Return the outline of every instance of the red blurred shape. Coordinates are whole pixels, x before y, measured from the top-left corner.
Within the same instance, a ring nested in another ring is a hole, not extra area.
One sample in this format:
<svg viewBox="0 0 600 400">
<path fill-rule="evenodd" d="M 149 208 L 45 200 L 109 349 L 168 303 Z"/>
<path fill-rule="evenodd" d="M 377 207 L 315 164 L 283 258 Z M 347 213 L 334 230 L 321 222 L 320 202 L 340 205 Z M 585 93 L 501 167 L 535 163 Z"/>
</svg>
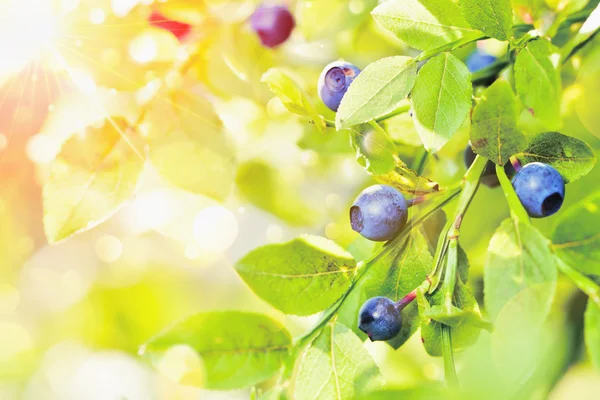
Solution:
<svg viewBox="0 0 600 400">
<path fill-rule="evenodd" d="M 190 32 L 191 28 L 190 24 L 183 23 L 169 19 L 157 11 L 153 11 L 149 19 L 150 24 L 154 26 L 168 31 L 174 34 L 180 40 L 184 37 Z"/>
</svg>

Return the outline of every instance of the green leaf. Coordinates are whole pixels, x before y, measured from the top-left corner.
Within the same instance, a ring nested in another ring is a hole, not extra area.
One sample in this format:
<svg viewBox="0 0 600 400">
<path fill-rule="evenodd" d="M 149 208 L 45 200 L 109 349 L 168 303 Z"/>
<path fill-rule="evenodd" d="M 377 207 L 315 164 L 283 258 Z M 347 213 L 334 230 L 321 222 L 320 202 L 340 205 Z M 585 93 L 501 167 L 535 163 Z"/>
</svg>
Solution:
<svg viewBox="0 0 600 400">
<path fill-rule="evenodd" d="M 408 95 L 414 85 L 416 74 L 416 63 L 413 58 L 402 56 L 395 56 L 381 59 L 367 66 L 352 83 L 343 98 L 336 116 L 336 129 L 346 128 L 373 120 L 395 110 L 403 99 Z"/>
<path fill-rule="evenodd" d="M 540 307 L 539 312 L 545 315 L 549 312 L 556 288 L 557 272 L 556 263 L 550 247 L 550 242 L 535 228 L 530 224 L 519 222 L 509 218 L 504 221 L 495 233 L 490 242 L 488 249 L 488 253 L 484 268 L 484 293 L 486 309 L 492 318 L 496 317 L 509 300 L 522 291 L 534 287 L 538 292 Z"/>
<path fill-rule="evenodd" d="M 429 50 L 460 39 L 471 37 L 475 38 L 481 35 L 479 31 L 472 29 L 464 18 L 457 4 L 447 0 L 392 0 L 382 3 L 372 11 L 373 18 L 384 27 L 410 46 L 420 50 Z"/>
<path fill-rule="evenodd" d="M 579 139 L 562 134 L 558 132 L 545 132 L 537 135 L 532 138 L 528 146 L 522 153 L 515 154 L 522 164 L 534 162 L 539 162 L 551 165 L 560 173 L 566 183 L 572 182 L 584 176 L 590 172 L 596 163 L 596 158 L 592 149 L 587 143 Z"/>
<path fill-rule="evenodd" d="M 52 164 L 50 177 L 43 187 L 44 227 L 48 242 L 54 243 L 96 226 L 114 214 L 134 192 L 140 174 L 144 164 L 142 139 L 138 132 L 134 129 L 123 118 L 113 118 L 105 121 L 101 128 L 91 127 L 86 128 L 82 135 L 74 135 L 65 143 L 57 157 Z"/>
<path fill-rule="evenodd" d="M 145 127 L 148 139 L 150 159 L 159 173 L 171 183 L 185 190 L 210 197 L 216 200 L 223 201 L 229 194 L 234 181 L 236 167 L 235 158 L 235 149 L 222 124 L 210 102 L 203 97 L 189 91 L 175 91 L 156 98 L 150 105 L 146 113 L 142 127 Z"/>
<path fill-rule="evenodd" d="M 453 300 L 453 304 L 462 312 L 460 318 L 449 316 L 442 318 L 440 315 L 438 306 L 443 303 L 443 294 L 441 290 L 436 290 L 432 296 L 427 296 L 419 295 L 419 311 L 423 317 L 421 325 L 421 333 L 423 345 L 428 354 L 435 356 L 442 356 L 442 323 L 428 317 L 427 314 L 451 321 L 455 326 L 452 327 L 452 346 L 455 351 L 461 351 L 473 345 L 478 339 L 482 324 L 480 311 L 476 300 L 471 293 L 461 281 L 457 279 Z"/>
<path fill-rule="evenodd" d="M 460 127 L 465 120 L 471 106 L 472 87 L 470 80 L 470 74 L 464 63 L 450 53 L 443 53 L 433 58 L 422 67 L 418 74 L 412 93 L 412 100 L 415 124 L 426 149 L 433 152 L 438 151 L 452 136 Z"/>
<path fill-rule="evenodd" d="M 559 71 L 551 59 L 553 52 L 553 47 L 550 42 L 541 39 L 529 42 L 518 54 L 514 66 L 514 75 L 517 92 L 525 105 L 533 116 L 545 129 L 552 130 L 558 129 L 561 123 L 560 119 L 561 81 Z"/>
<path fill-rule="evenodd" d="M 386 174 L 395 167 L 397 156 L 397 150 L 396 146 L 384 129 L 374 129 L 367 125 L 350 129 L 350 142 L 352 147 L 356 153 L 356 159 L 359 164 L 365 168 L 367 172 L 376 175 Z"/>
<path fill-rule="evenodd" d="M 600 308 L 596 303 L 589 299 L 588 300 L 587 306 L 585 314 L 584 334 L 587 351 L 594 367 L 600 370 Z"/>
<path fill-rule="evenodd" d="M 597 5 L 583 24 L 576 35 L 561 49 L 561 57 L 563 61 L 572 55 L 577 48 L 593 37 L 597 33 L 600 28 L 600 5 Z M 586 1 L 576 1 L 574 3 L 575 7 L 570 3 L 564 6 L 568 13 L 572 8 L 578 8 L 582 4 L 589 3 Z M 564 1 L 560 2 L 564 4 Z"/>
<path fill-rule="evenodd" d="M 512 6 L 510 0 L 460 0 L 459 2 L 461 9 L 463 15 L 470 25 L 470 26 L 483 32 L 489 36 L 504 41 L 509 39 L 512 35 Z"/>
<path fill-rule="evenodd" d="M 236 178 L 236 183 L 242 197 L 259 208 L 273 214 L 291 224 L 296 226 L 311 225 L 317 218 L 318 214 L 299 196 L 297 187 L 282 177 L 280 171 L 274 168 L 262 161 L 256 160 L 251 160 L 239 166 Z"/>
<path fill-rule="evenodd" d="M 356 334 L 364 340 L 367 336 L 357 327 L 358 312 L 363 303 L 371 297 L 384 296 L 398 301 L 424 282 L 432 266 L 433 260 L 427 242 L 421 233 L 415 230 L 399 248 L 397 252 L 380 260 L 376 264 L 372 265 L 366 274 L 346 297 L 338 313 L 338 320 L 345 325 L 351 327 Z M 402 328 L 398 336 L 387 343 L 395 348 L 399 347 L 414 334 L 420 323 L 417 307 L 414 301 L 402 311 Z"/>
<path fill-rule="evenodd" d="M 303 315 L 310 315 L 326 309 L 344 294 L 350 288 L 356 269 L 356 262 L 350 254 L 333 242 L 322 237 L 303 235 L 287 243 L 269 245 L 257 248 L 238 261 L 235 268 L 244 280 L 258 296 L 286 314 Z"/>
<path fill-rule="evenodd" d="M 383 122 L 383 126 L 394 142 L 420 148 L 423 145 L 415 126 L 412 117 L 409 113 L 403 113 L 399 115 L 388 119 Z M 408 103 L 410 101 L 404 100 Z"/>
<path fill-rule="evenodd" d="M 557 254 L 569 265 L 584 274 L 600 275 L 600 192 L 596 192 L 570 208 L 561 214 L 556 224 L 552 237 L 553 247 Z"/>
<path fill-rule="evenodd" d="M 506 80 L 499 79 L 483 92 L 481 99 L 474 108 L 472 116 L 471 141 L 474 152 L 485 157 L 499 165 L 508 163 L 509 157 L 522 150 L 527 146 L 527 140 L 525 136 L 517 127 L 517 107 L 514 94 L 510 85 Z"/>
<path fill-rule="evenodd" d="M 383 381 L 377 366 L 363 345 L 362 341 L 348 328 L 340 324 L 328 324 L 300 358 L 294 387 L 294 400 L 339 400 L 350 399 L 357 395 L 368 392 L 382 386 Z"/>
<path fill-rule="evenodd" d="M 308 117 L 312 120 L 319 131 L 323 133 L 325 130 L 325 123 L 323 118 L 316 110 L 315 106 L 306 94 L 292 78 L 279 68 L 271 68 L 262 75 L 261 82 L 266 83 L 270 89 L 282 102 L 289 111 L 296 114 Z"/>
<path fill-rule="evenodd" d="M 205 371 L 205 387 L 211 389 L 232 389 L 246 387 L 263 381 L 274 375 L 288 356 L 292 343 L 291 336 L 280 323 L 264 315 L 237 311 L 217 311 L 197 314 L 181 321 L 152 338 L 141 348 L 140 353 L 157 367 L 169 350 L 176 346 L 185 345 L 197 353 Z"/>
</svg>

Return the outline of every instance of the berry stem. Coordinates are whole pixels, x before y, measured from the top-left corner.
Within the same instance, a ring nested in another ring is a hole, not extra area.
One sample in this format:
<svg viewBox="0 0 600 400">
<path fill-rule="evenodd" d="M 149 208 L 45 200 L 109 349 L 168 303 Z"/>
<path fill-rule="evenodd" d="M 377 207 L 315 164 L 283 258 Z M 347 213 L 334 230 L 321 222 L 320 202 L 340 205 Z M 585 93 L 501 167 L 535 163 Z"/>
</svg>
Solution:
<svg viewBox="0 0 600 400">
<path fill-rule="evenodd" d="M 442 348 L 444 364 L 445 376 L 446 381 L 448 386 L 453 387 L 458 387 L 458 379 L 456 371 L 455 366 L 452 348 L 451 327 L 446 325 L 442 325 Z"/>
<path fill-rule="evenodd" d="M 417 295 L 417 289 L 415 289 L 409 293 L 401 299 L 395 303 L 395 308 L 399 311 L 401 311 L 415 299 Z"/>
<path fill-rule="evenodd" d="M 439 54 L 445 52 L 454 50 L 459 48 L 472 42 L 488 38 L 489 37 L 485 35 L 480 35 L 482 36 L 464 38 L 456 40 L 456 41 L 443 45 L 433 49 L 424 51 L 419 54 L 414 60 L 418 62 L 426 60 Z"/>
<path fill-rule="evenodd" d="M 500 182 L 501 186 L 503 190 L 510 208 L 511 215 L 513 219 L 518 220 L 525 223 L 530 223 L 529 217 L 525 209 L 521 203 L 511 183 L 506 174 L 503 166 L 496 165 L 496 173 Z"/>
<path fill-rule="evenodd" d="M 565 275 L 584 293 L 593 301 L 600 307 L 600 287 L 596 283 L 586 276 L 574 269 L 563 261 L 560 257 L 556 257 L 558 269 Z"/>
<path fill-rule="evenodd" d="M 522 168 L 521 162 L 514 156 L 513 156 L 509 159 L 511 163 L 516 172 L 519 172 Z"/>
</svg>

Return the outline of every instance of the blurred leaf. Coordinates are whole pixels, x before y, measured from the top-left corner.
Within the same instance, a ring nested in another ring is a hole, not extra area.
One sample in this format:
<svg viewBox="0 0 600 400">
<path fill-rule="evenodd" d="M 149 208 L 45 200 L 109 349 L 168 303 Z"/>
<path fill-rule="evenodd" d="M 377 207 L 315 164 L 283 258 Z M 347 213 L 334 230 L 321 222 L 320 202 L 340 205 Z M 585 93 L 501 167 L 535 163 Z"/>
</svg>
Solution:
<svg viewBox="0 0 600 400">
<path fill-rule="evenodd" d="M 310 315 L 326 309 L 344 294 L 350 288 L 356 269 L 356 263 L 351 254 L 333 242 L 321 237 L 305 235 L 283 244 L 272 244 L 255 249 L 236 263 L 235 269 L 249 286 L 258 296 L 286 314 L 303 315 Z"/>
<path fill-rule="evenodd" d="M 453 302 L 458 312 L 452 322 L 455 326 L 452 327 L 452 346 L 455 351 L 461 351 L 473 345 L 478 339 L 481 327 L 481 314 L 476 300 L 472 294 L 460 280 L 457 280 L 454 293 Z M 441 290 L 437 290 L 430 296 L 418 295 L 418 299 L 419 313 L 423 316 L 421 324 L 421 333 L 423 345 L 428 354 L 435 356 L 442 356 L 442 324 L 426 315 L 439 316 L 438 306 L 442 304 L 445 299 Z M 449 317 L 446 322 L 450 322 Z"/>
<path fill-rule="evenodd" d="M 285 74 L 282 70 L 275 68 L 271 68 L 261 77 L 261 82 L 266 83 L 274 94 L 277 95 L 287 109 L 293 113 L 309 117 L 314 123 L 317 129 L 323 134 L 325 127 L 324 118 L 317 113 L 314 105 L 308 97 L 290 76 Z"/>
<path fill-rule="evenodd" d="M 409 45 L 420 50 L 429 50 L 457 40 L 462 38 L 477 37 L 481 35 L 479 31 L 472 29 L 462 15 L 459 6 L 452 1 L 442 0 L 392 0 L 381 4 L 372 11 L 373 17 L 383 26 Z"/>
<path fill-rule="evenodd" d="M 197 314 L 181 321 L 152 338 L 140 348 L 140 353 L 156 366 L 168 350 L 178 345 L 187 345 L 198 354 L 206 371 L 206 389 L 232 389 L 246 387 L 268 379 L 280 368 L 287 357 L 292 343 L 291 336 L 281 324 L 265 315 L 235 311 L 217 311 Z"/>
<path fill-rule="evenodd" d="M 430 180 L 429 178 L 420 176 L 414 171 L 408 168 L 406 164 L 396 157 L 395 162 L 395 167 L 387 173 L 379 175 L 375 174 L 372 174 L 375 180 L 380 183 L 392 186 L 402 192 L 409 193 L 413 193 L 414 195 L 431 193 L 439 191 L 439 184 Z"/>
<path fill-rule="evenodd" d="M 392 389 L 377 391 L 356 398 L 355 400 L 395 400 L 399 399 L 406 400 L 433 400 L 456 399 L 456 394 L 450 392 L 445 388 L 440 385 L 429 383 L 420 387 L 401 389 Z"/>
<path fill-rule="evenodd" d="M 511 0 L 512 5 L 515 10 L 516 15 L 520 17 L 524 22 L 528 23 L 532 23 L 540 17 L 545 7 L 544 0 Z"/>
<path fill-rule="evenodd" d="M 572 39 L 571 38 L 566 46 L 562 49 L 561 54 L 563 60 L 572 55 L 575 50 L 597 33 L 600 28 L 600 5 L 598 5 L 583 24 L 576 35 Z M 560 4 L 565 4 L 565 13 L 569 13 L 573 12 L 583 4 L 584 6 L 589 2 L 578 0 L 568 2 L 568 0 L 561 0 Z"/>
<path fill-rule="evenodd" d="M 489 0 L 485 1 L 477 0 L 460 0 L 459 2 L 462 13 L 470 26 L 483 32 L 489 36 L 504 41 L 509 39 L 512 35 L 511 29 L 512 27 L 512 6 L 510 0 Z"/>
<path fill-rule="evenodd" d="M 139 134 L 124 119 L 118 118 L 105 121 L 101 128 L 89 127 L 80 135 L 75 136 L 66 142 L 56 159 L 52 164 L 50 179 L 43 186 L 44 218 L 44 227 L 48 241 L 54 243 L 81 231 L 88 230 L 101 223 L 115 213 L 134 192 L 139 175 L 143 167 L 144 159 L 140 152 L 143 147 Z"/>
<path fill-rule="evenodd" d="M 187 23 L 193 25 L 199 25 L 204 22 L 207 13 L 206 6 L 203 1 L 197 1 L 191 2 L 188 0 L 170 0 L 165 2 L 156 2 L 154 5 L 161 14 L 176 21 Z"/>
<path fill-rule="evenodd" d="M 352 83 L 343 98 L 336 116 L 336 123 L 337 129 L 347 128 L 376 119 L 395 110 L 403 99 L 408 95 L 414 84 L 416 73 L 416 63 L 413 58 L 402 56 L 395 56 L 381 59 L 367 66 Z"/>
<path fill-rule="evenodd" d="M 470 74 L 465 64 L 450 53 L 443 53 L 431 59 L 419 71 L 412 93 L 411 99 L 414 111 L 414 121 L 421 138 L 426 149 L 432 152 L 436 152 L 442 148 L 463 123 L 471 107 L 472 86 L 470 80 Z"/>
<path fill-rule="evenodd" d="M 596 192 L 570 208 L 560 215 L 552 235 L 553 247 L 557 254 L 569 265 L 573 268 L 585 274 L 600 275 L 600 192 Z"/>
<path fill-rule="evenodd" d="M 570 183 L 588 174 L 592 169 L 596 162 L 596 158 L 592 149 L 587 143 L 582 140 L 562 134 L 558 132 L 545 132 L 537 135 L 532 138 L 527 148 L 516 155 L 522 164 L 527 164 L 533 162 L 539 162 L 551 165 L 560 173 L 566 183 Z"/>
<path fill-rule="evenodd" d="M 381 129 L 374 129 L 367 125 L 350 129 L 350 134 L 351 145 L 356 152 L 356 161 L 370 173 L 376 175 L 386 174 L 395 167 L 395 163 L 397 151 L 396 147 L 385 130 Z"/>
<path fill-rule="evenodd" d="M 532 116 L 548 130 L 558 129 L 561 124 L 560 117 L 561 81 L 559 71 L 554 65 L 551 59 L 553 48 L 550 42 L 541 39 L 529 42 L 517 55 L 514 66 L 514 75 L 517 92 Z"/>
<path fill-rule="evenodd" d="M 401 246 L 396 253 L 383 258 L 371 267 L 367 273 L 355 286 L 345 299 L 338 313 L 338 320 L 345 325 L 350 327 L 363 341 L 367 336 L 357 327 L 359 309 L 368 298 L 379 296 L 384 296 L 397 301 L 422 284 L 431 268 L 433 260 L 426 241 L 421 233 L 415 230 Z M 420 323 L 420 319 L 415 301 L 402 310 L 402 327 L 398 336 L 388 342 L 393 348 L 398 348 L 415 333 Z"/>
<path fill-rule="evenodd" d="M 549 312 L 556 288 L 557 272 L 556 264 L 550 246 L 550 242 L 532 225 L 514 220 L 509 218 L 504 221 L 495 233 L 490 242 L 484 269 L 484 292 L 486 309 L 494 320 L 508 301 L 519 293 L 527 289 L 534 288 L 538 291 L 539 313 L 546 316 Z"/>
<path fill-rule="evenodd" d="M 296 14 L 298 18 L 298 26 L 306 40 L 311 41 L 321 38 L 330 38 L 341 31 L 354 28 L 359 24 L 367 17 L 370 10 L 377 5 L 377 0 L 366 0 L 355 6 L 346 0 L 303 0 L 298 2 L 296 10 Z"/>
<path fill-rule="evenodd" d="M 220 120 L 209 102 L 202 96 L 187 91 L 174 91 L 168 93 L 163 97 L 157 97 L 150 105 L 145 115 L 144 124 L 147 131 L 151 161 L 161 175 L 175 185 L 191 192 L 204 195 L 221 201 L 225 199 L 229 193 L 235 177 L 235 155 L 233 146 L 225 132 Z"/>
<path fill-rule="evenodd" d="M 384 121 L 383 126 L 390 136 L 393 141 L 415 147 L 421 147 L 423 144 L 414 124 L 412 115 L 409 113 L 404 113 Z"/>
<path fill-rule="evenodd" d="M 380 387 L 383 382 L 377 366 L 363 345 L 362 341 L 348 328 L 340 324 L 328 324 L 300 358 L 294 387 L 294 400 L 315 400 L 350 399 L 357 395 Z"/>
<path fill-rule="evenodd" d="M 236 177 L 236 183 L 241 195 L 254 205 L 280 218 L 293 225 L 299 226 L 312 224 L 316 219 L 317 215 L 315 211 L 306 204 L 300 197 L 298 193 L 298 187 L 282 178 L 279 171 L 261 161 L 253 160 L 240 165 Z"/>
<path fill-rule="evenodd" d="M 318 131 L 318 129 L 312 124 L 303 124 L 303 135 L 297 143 L 300 148 L 306 150 L 313 150 L 323 156 L 328 156 L 340 154 L 351 153 L 352 149 L 349 143 L 349 130 L 345 130 L 337 131 L 332 128 L 326 130 L 324 134 Z"/>
<path fill-rule="evenodd" d="M 590 299 L 588 299 L 585 315 L 584 331 L 585 341 L 588 353 L 593 365 L 598 369 L 600 369 L 600 307 L 595 302 Z"/>
<path fill-rule="evenodd" d="M 474 108 L 472 116 L 471 141 L 474 152 L 483 156 L 499 165 L 505 165 L 511 156 L 527 147 L 527 140 L 525 136 L 517 127 L 517 107 L 514 94 L 510 85 L 506 80 L 496 80 L 482 95 L 481 99 Z"/>
</svg>

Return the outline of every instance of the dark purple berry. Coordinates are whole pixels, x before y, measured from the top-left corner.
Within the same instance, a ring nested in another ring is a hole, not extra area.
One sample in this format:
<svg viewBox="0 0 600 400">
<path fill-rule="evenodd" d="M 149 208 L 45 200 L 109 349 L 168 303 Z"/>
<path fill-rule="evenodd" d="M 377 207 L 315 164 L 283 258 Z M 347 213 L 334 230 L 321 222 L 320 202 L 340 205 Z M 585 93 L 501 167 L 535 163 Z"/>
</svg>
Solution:
<svg viewBox="0 0 600 400">
<path fill-rule="evenodd" d="M 295 25 L 294 17 L 286 6 L 282 5 L 266 5 L 264 4 L 259 6 L 251 16 L 251 23 L 252 29 L 256 32 L 264 46 L 271 48 L 279 46 L 288 39 Z"/>
<path fill-rule="evenodd" d="M 564 180 L 558 171 L 551 166 L 543 163 L 534 162 L 524 166 L 516 175 L 512 180 L 512 184 L 519 199 L 529 215 L 534 218 L 542 218 L 555 214 L 562 206 L 565 194 L 565 185 Z"/>
<path fill-rule="evenodd" d="M 319 78 L 318 88 L 319 95 L 324 104 L 333 111 L 337 111 L 344 95 L 350 85 L 360 72 L 358 68 L 352 64 L 342 61 L 337 61 L 327 65 L 323 70 Z"/>
<path fill-rule="evenodd" d="M 400 311 L 396 306 L 393 300 L 383 297 L 375 297 L 366 301 L 362 306 L 359 312 L 358 328 L 366 334 L 371 341 L 384 341 L 392 339 L 400 332 L 402 321 Z"/>
<path fill-rule="evenodd" d="M 397 236 L 405 225 L 407 220 L 408 210 L 408 205 L 402 193 L 390 186 L 384 185 L 374 185 L 362 191 L 358 196 L 350 209 L 350 221 L 353 230 L 359 233 L 366 238 L 375 241 L 387 241 L 392 239 Z"/>
</svg>

